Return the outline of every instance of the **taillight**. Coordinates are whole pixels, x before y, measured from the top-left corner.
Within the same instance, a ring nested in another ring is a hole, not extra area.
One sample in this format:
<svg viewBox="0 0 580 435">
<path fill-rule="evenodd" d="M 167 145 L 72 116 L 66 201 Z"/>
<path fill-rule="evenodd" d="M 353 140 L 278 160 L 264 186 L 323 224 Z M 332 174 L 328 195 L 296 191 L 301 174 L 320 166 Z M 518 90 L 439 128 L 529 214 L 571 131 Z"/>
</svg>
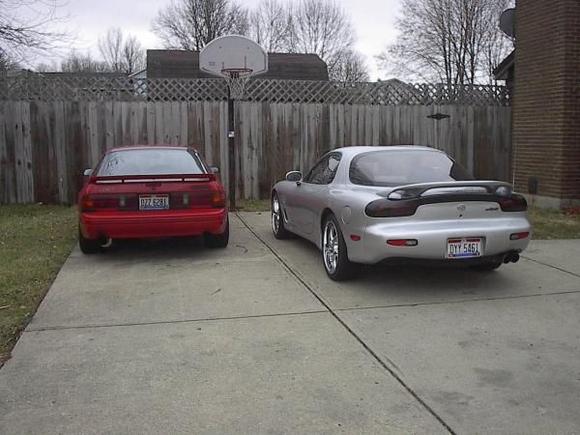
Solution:
<svg viewBox="0 0 580 435">
<path fill-rule="evenodd" d="M 519 212 L 527 210 L 527 202 L 525 198 L 521 195 L 517 194 L 513 194 L 508 197 L 501 197 L 497 200 L 503 212 Z"/>
<path fill-rule="evenodd" d="M 514 233 L 510 235 L 510 240 L 519 240 L 523 239 L 528 238 L 530 233 L 528 232 L 520 232 L 518 233 Z"/>
<path fill-rule="evenodd" d="M 390 239 L 385 242 L 389 245 L 399 247 L 404 247 L 417 246 L 419 242 L 415 239 Z"/>
<path fill-rule="evenodd" d="M 379 199 L 368 204 L 365 209 L 365 213 L 370 217 L 401 217 L 414 215 L 419 205 L 419 200 L 404 200 L 392 201 L 388 199 Z"/>
<path fill-rule="evenodd" d="M 81 200 L 80 205 L 81 211 L 88 212 L 88 211 L 111 210 L 137 210 L 137 197 L 133 195 L 84 195 Z"/>
<path fill-rule="evenodd" d="M 210 187 L 212 192 L 211 201 L 212 206 L 218 208 L 222 208 L 226 206 L 226 197 L 225 192 L 223 187 L 220 183 L 216 182 L 211 182 Z"/>
</svg>

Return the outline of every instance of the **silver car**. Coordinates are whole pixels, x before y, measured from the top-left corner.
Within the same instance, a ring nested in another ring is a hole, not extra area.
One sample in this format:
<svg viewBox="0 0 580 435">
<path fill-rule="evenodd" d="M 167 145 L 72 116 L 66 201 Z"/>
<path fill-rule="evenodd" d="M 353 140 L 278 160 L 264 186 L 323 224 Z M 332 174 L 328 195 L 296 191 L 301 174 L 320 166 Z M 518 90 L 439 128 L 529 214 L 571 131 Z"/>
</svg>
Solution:
<svg viewBox="0 0 580 435">
<path fill-rule="evenodd" d="M 432 148 L 415 146 L 352 146 L 333 150 L 324 155 L 304 177 L 300 171 L 292 171 L 272 189 L 272 230 L 276 238 L 283 239 L 295 234 L 313 242 L 321 251 L 324 266 L 329 277 L 335 280 L 351 278 L 357 264 L 374 264 L 384 261 L 397 261 L 430 260 L 466 264 L 480 270 L 492 270 L 505 263 L 518 261 L 520 253 L 527 247 L 531 234 L 531 226 L 527 216 L 527 204 L 524 197 L 513 192 L 510 184 L 504 182 L 475 180 L 459 165 L 443 152 Z"/>
</svg>

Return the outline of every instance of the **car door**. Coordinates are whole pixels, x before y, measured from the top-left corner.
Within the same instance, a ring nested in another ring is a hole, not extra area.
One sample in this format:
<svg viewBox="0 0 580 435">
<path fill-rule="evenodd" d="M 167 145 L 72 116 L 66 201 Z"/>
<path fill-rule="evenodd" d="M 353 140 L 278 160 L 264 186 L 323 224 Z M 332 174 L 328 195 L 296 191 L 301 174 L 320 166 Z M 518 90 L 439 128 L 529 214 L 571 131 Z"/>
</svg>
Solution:
<svg viewBox="0 0 580 435">
<path fill-rule="evenodd" d="M 314 234 L 318 219 L 322 210 L 327 204 L 329 188 L 330 183 L 334 180 L 341 158 L 341 153 L 337 152 L 332 152 L 327 154 L 318 162 L 304 179 L 300 187 L 299 193 L 300 197 L 300 220 L 303 232 L 308 236 Z"/>
</svg>

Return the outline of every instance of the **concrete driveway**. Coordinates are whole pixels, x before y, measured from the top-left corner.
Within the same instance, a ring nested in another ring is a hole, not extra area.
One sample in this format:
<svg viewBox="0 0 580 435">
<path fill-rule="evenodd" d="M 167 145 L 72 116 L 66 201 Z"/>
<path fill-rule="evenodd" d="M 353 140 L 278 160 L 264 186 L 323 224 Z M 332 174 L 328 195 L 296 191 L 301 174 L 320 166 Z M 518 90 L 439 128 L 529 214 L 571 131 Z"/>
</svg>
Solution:
<svg viewBox="0 0 580 435">
<path fill-rule="evenodd" d="M 326 279 L 316 248 L 301 240 L 277 241 L 271 235 L 267 213 L 232 216 L 232 240 L 227 251 L 206 251 L 195 241 L 131 243 L 105 255 L 85 257 L 76 249 L 64 266 L 40 308 L 14 350 L 12 359 L 0 370 L 0 433 L 269 433 L 578 433 L 580 422 L 580 241 L 534 242 L 523 261 L 487 275 L 455 269 L 370 268 L 356 281 L 338 284 Z"/>
</svg>

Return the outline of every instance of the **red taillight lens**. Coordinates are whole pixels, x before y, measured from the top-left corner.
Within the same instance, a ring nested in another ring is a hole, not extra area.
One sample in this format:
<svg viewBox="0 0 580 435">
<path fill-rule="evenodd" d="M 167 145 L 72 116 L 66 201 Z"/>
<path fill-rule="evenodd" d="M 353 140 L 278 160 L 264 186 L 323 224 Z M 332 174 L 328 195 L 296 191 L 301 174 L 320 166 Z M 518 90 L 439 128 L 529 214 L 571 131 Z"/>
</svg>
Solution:
<svg viewBox="0 0 580 435">
<path fill-rule="evenodd" d="M 515 194 L 510 195 L 512 196 L 506 197 L 502 197 L 497 200 L 503 212 L 519 212 L 527 210 L 527 202 L 525 198 L 521 195 Z"/>
<path fill-rule="evenodd" d="M 366 214 L 371 217 L 401 217 L 414 215 L 419 205 L 418 200 L 403 200 L 393 201 L 386 199 L 381 199 L 369 203 L 365 209 Z"/>
<path fill-rule="evenodd" d="M 87 211 L 110 210 L 137 210 L 137 197 L 133 195 L 84 195 L 81 200 L 80 205 L 81 211 L 87 212 Z"/>
<path fill-rule="evenodd" d="M 519 233 L 514 233 L 510 235 L 510 240 L 519 240 L 523 239 L 528 238 L 530 233 L 528 232 L 521 232 Z"/>
<path fill-rule="evenodd" d="M 210 184 L 212 193 L 211 202 L 213 207 L 222 208 L 226 206 L 226 197 L 225 192 L 223 187 L 220 183 L 216 182 L 211 182 Z"/>
<path fill-rule="evenodd" d="M 88 195 L 84 195 L 81 199 L 80 203 L 80 207 L 81 211 L 90 211 L 94 210 L 95 206 L 93 199 L 93 198 Z"/>
<path fill-rule="evenodd" d="M 388 245 L 400 247 L 407 246 L 417 246 L 419 242 L 415 239 L 391 239 L 386 242 Z"/>
</svg>

